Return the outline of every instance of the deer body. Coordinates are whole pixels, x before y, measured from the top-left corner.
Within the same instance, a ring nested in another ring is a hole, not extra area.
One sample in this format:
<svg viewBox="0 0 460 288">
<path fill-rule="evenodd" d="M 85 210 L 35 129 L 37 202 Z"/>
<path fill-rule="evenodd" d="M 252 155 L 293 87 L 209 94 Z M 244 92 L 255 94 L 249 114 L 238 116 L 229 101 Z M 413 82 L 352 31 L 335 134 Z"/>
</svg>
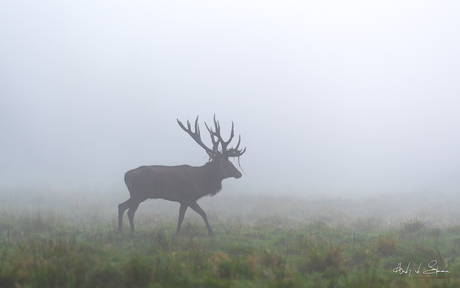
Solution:
<svg viewBox="0 0 460 288">
<path fill-rule="evenodd" d="M 150 198 L 155 199 L 163 199 L 178 202 L 183 202 L 196 201 L 204 196 L 214 195 L 220 191 L 222 187 L 222 182 L 224 175 L 218 175 L 219 169 L 217 162 L 209 162 L 200 167 L 193 167 L 188 165 L 172 166 L 144 166 L 128 171 L 125 175 L 125 182 L 132 197 L 136 198 L 143 201 Z M 233 174 L 227 173 L 228 177 L 241 178 L 241 173 L 235 168 Z"/>
<path fill-rule="evenodd" d="M 118 230 L 122 231 L 122 223 L 124 211 L 128 210 L 128 216 L 132 233 L 134 230 L 134 215 L 140 203 L 148 199 L 163 199 L 180 203 L 179 218 L 176 233 L 178 235 L 186 210 L 189 207 L 202 216 L 207 227 L 209 235 L 213 235 L 213 231 L 208 222 L 206 213 L 201 208 L 196 201 L 204 196 L 213 196 L 222 189 L 222 180 L 231 177 L 240 178 L 242 175 L 228 159 L 228 157 L 237 157 L 243 154 L 246 150 L 238 150 L 239 142 L 236 148 L 232 148 L 227 150 L 227 146 L 233 137 L 233 126 L 230 141 L 224 142 L 221 137 L 218 123 L 214 120 L 216 127 L 216 131 L 209 130 L 213 143 L 213 150 L 207 148 L 201 141 L 197 122 L 198 116 L 195 125 L 195 132 L 192 132 L 188 122 L 188 130 L 178 121 L 181 128 L 191 135 L 194 140 L 207 151 L 212 160 L 201 167 L 193 167 L 188 165 L 172 166 L 162 166 L 158 165 L 150 166 L 143 166 L 126 172 L 124 180 L 130 193 L 130 198 L 126 201 L 118 205 L 118 211 L 119 217 Z M 222 152 L 218 151 L 218 144 L 222 144 Z M 218 138 L 217 142 L 214 137 Z"/>
</svg>

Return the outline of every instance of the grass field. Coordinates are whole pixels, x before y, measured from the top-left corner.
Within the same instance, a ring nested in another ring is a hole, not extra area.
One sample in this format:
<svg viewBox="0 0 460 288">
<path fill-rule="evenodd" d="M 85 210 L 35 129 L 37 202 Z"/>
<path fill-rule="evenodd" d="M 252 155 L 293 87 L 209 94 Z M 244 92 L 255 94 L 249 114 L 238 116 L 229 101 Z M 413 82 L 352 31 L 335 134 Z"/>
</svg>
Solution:
<svg viewBox="0 0 460 288">
<path fill-rule="evenodd" d="M 10 190 L 0 190 L 0 287 L 460 287 L 459 261 L 460 251 L 460 215 L 458 201 L 447 195 L 421 194 L 376 196 L 351 199 L 331 198 L 295 198 L 268 196 L 226 195 L 225 191 L 212 198 L 203 198 L 199 203 L 207 213 L 216 236 L 210 239 L 202 219 L 192 211 L 187 211 L 180 237 L 174 237 L 179 204 L 160 200 L 143 202 L 136 215 L 136 231 L 132 236 L 125 216 L 124 233 L 117 233 L 117 204 L 127 199 L 127 191 L 121 191 L 111 195 L 78 191 Z"/>
</svg>

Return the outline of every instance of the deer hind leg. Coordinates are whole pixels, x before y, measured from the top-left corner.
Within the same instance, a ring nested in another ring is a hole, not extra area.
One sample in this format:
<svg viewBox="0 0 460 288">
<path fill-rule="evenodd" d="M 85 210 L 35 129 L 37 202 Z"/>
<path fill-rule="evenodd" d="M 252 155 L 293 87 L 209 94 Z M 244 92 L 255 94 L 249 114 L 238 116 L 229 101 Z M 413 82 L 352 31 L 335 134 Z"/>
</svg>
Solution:
<svg viewBox="0 0 460 288">
<path fill-rule="evenodd" d="M 191 208 L 200 215 L 203 219 L 207 227 L 209 236 L 214 236 L 214 233 L 208 221 L 207 216 L 204 210 L 195 202 L 194 203 L 190 205 L 190 209 Z"/>
<path fill-rule="evenodd" d="M 129 198 L 128 200 L 118 205 L 118 231 L 121 232 L 122 230 L 123 215 L 126 210 L 131 207 L 133 200 L 133 198 Z"/>
<path fill-rule="evenodd" d="M 186 209 L 187 211 L 188 206 L 187 204 L 181 203 L 179 214 L 178 224 L 177 225 L 176 236 L 179 236 L 180 229 L 185 215 Z"/>
<path fill-rule="evenodd" d="M 139 206 L 139 204 L 143 201 L 133 200 L 131 205 L 129 208 L 127 213 L 130 224 L 130 230 L 132 234 L 134 231 L 134 215 L 137 210 Z"/>
</svg>

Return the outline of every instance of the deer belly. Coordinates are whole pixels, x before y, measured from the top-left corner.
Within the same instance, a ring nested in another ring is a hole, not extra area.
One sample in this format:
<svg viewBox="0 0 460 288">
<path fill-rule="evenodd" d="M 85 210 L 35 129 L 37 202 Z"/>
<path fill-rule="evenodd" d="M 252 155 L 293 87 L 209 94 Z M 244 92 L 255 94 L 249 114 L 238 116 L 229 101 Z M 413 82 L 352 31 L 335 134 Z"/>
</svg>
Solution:
<svg viewBox="0 0 460 288">
<path fill-rule="evenodd" d="M 184 186 L 179 183 L 171 184 L 173 183 L 166 183 L 169 185 L 160 185 L 164 183 L 157 183 L 158 185 L 154 188 L 156 188 L 154 192 L 155 193 L 152 193 L 150 198 L 157 199 L 163 199 L 167 200 L 172 201 L 182 202 L 189 199 L 194 194 L 189 192 L 191 189 L 184 188 Z"/>
</svg>

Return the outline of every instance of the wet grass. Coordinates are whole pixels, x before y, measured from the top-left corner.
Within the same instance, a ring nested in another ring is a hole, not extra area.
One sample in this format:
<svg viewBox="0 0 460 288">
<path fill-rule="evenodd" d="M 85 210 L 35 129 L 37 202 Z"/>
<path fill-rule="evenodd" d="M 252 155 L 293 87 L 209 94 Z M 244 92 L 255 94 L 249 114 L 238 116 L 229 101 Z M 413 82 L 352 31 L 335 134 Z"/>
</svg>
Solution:
<svg viewBox="0 0 460 288">
<path fill-rule="evenodd" d="M 102 205 L 96 212 L 87 207 L 81 207 L 85 213 L 67 208 L 62 210 L 45 205 L 36 209 L 17 209 L 21 206 L 17 202 L 14 210 L 7 206 L 0 209 L 0 287 L 460 287 L 459 261 L 460 251 L 460 225 L 451 222 L 447 225 L 430 225 L 420 218 L 412 217 L 392 222 L 381 216 L 359 216 L 343 221 L 343 213 L 330 213 L 342 219 L 335 219 L 324 211 L 321 217 L 292 217 L 288 214 L 270 213 L 251 214 L 252 221 L 247 221 L 244 213 L 225 214 L 212 211 L 208 213 L 216 235 L 212 238 L 208 237 L 205 225 L 199 217 L 187 214 L 180 238 L 174 236 L 176 219 L 169 215 L 142 213 L 136 219 L 137 229 L 135 234 L 129 234 L 127 226 L 122 234 L 116 232 L 116 209 L 106 209 Z M 436 274 L 423 274 L 432 260 L 437 260 L 436 269 L 450 271 Z M 415 278 L 428 275 L 436 278 Z M 334 208 L 333 204 L 326 202 L 327 206 Z M 421 262 L 420 271 L 416 272 Z"/>
</svg>

